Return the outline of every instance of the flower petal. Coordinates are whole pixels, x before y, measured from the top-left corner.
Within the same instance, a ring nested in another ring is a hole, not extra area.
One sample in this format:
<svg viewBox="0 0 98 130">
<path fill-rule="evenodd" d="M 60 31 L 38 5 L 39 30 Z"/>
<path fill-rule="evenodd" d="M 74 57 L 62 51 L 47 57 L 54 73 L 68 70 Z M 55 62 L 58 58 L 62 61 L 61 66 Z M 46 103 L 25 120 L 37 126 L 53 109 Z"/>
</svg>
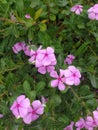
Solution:
<svg viewBox="0 0 98 130">
<path fill-rule="evenodd" d="M 19 109 L 20 117 L 24 118 L 27 114 L 28 110 L 27 108 L 20 107 Z"/>
<path fill-rule="evenodd" d="M 47 66 L 47 72 L 52 73 L 50 72 L 54 71 L 55 67 L 53 66 Z"/>
<path fill-rule="evenodd" d="M 47 66 L 51 64 L 51 60 L 47 57 L 49 56 L 45 56 L 42 61 L 42 65 Z"/>
<path fill-rule="evenodd" d="M 15 100 L 14 102 L 10 108 L 10 110 L 12 110 L 17 106 L 17 102 Z"/>
<path fill-rule="evenodd" d="M 66 84 L 69 85 L 73 85 L 74 83 L 74 79 L 70 77 L 68 78 L 66 78 Z"/>
<path fill-rule="evenodd" d="M 44 111 L 44 107 L 41 105 L 36 111 L 37 114 L 42 115 Z"/>
<path fill-rule="evenodd" d="M 50 74 L 50 76 L 54 78 L 58 78 L 58 75 L 56 71 L 52 71 Z"/>
<path fill-rule="evenodd" d="M 12 110 L 13 115 L 17 118 L 20 116 L 19 112 L 17 108 L 16 108 Z"/>
<path fill-rule="evenodd" d="M 25 99 L 25 95 L 21 95 L 17 97 L 17 102 L 19 103 Z"/>
<path fill-rule="evenodd" d="M 40 108 L 41 104 L 42 105 L 40 101 L 38 100 L 36 100 L 32 102 L 32 105 L 34 109 L 36 109 Z"/>
<path fill-rule="evenodd" d="M 51 47 L 47 47 L 47 49 L 46 49 L 48 54 L 54 53 L 54 49 Z"/>
<path fill-rule="evenodd" d="M 72 74 L 73 73 L 69 70 L 67 68 L 64 72 L 64 76 L 66 77 L 70 77 Z"/>
<path fill-rule="evenodd" d="M 62 91 L 65 89 L 65 85 L 61 82 L 59 82 L 58 88 L 61 92 Z"/>
<path fill-rule="evenodd" d="M 23 119 L 24 123 L 29 124 L 32 122 L 32 113 L 28 113 Z"/>
<path fill-rule="evenodd" d="M 80 79 L 76 77 L 75 77 L 74 81 L 74 85 L 76 85 L 76 86 L 80 84 Z"/>
<path fill-rule="evenodd" d="M 52 88 L 53 87 L 57 87 L 58 85 L 58 80 L 52 80 L 51 83 Z"/>
<path fill-rule="evenodd" d="M 38 68 L 38 72 L 42 74 L 46 74 L 46 67 L 42 66 Z"/>
<path fill-rule="evenodd" d="M 21 102 L 21 106 L 25 108 L 31 107 L 30 106 L 30 100 L 27 98 Z"/>
</svg>

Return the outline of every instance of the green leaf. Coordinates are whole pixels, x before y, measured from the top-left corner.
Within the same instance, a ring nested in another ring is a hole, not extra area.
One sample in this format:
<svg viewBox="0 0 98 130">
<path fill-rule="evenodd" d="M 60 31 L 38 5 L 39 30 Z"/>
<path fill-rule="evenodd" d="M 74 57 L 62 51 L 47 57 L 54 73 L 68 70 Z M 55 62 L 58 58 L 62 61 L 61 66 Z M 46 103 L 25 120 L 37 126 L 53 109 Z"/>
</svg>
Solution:
<svg viewBox="0 0 98 130">
<path fill-rule="evenodd" d="M 36 91 L 30 91 L 28 95 L 28 96 L 32 102 L 35 98 L 36 96 Z"/>
<path fill-rule="evenodd" d="M 40 31 L 44 32 L 45 30 L 46 32 L 47 27 L 46 24 L 42 23 L 40 25 L 39 23 Z"/>
<path fill-rule="evenodd" d="M 58 64 L 60 68 L 64 63 L 64 59 L 63 54 L 59 54 L 58 59 Z"/>
<path fill-rule="evenodd" d="M 56 106 L 60 106 L 59 105 L 61 102 L 61 97 L 59 95 L 55 94 L 51 97 L 51 101 L 52 105 Z"/>
<path fill-rule="evenodd" d="M 88 43 L 89 45 L 90 43 L 91 42 L 86 42 L 84 43 L 79 47 L 75 53 L 76 57 L 77 56 L 84 53 L 86 51 Z"/>
<path fill-rule="evenodd" d="M 28 32 L 28 39 L 31 41 L 33 38 L 34 37 L 33 30 L 31 30 L 31 27 Z"/>
<path fill-rule="evenodd" d="M 34 20 L 37 20 L 40 16 L 43 10 L 42 9 L 41 7 L 40 9 L 36 11 L 34 16 Z"/>
<path fill-rule="evenodd" d="M 33 26 L 36 22 L 31 19 L 32 20 L 30 20 L 26 22 L 25 23 L 26 27 L 29 28 Z"/>
<path fill-rule="evenodd" d="M 38 82 L 35 89 L 37 93 L 41 92 L 45 87 L 46 83 L 42 81 Z"/>
<path fill-rule="evenodd" d="M 95 97 L 95 95 L 93 94 L 88 95 L 81 98 L 85 99 L 91 99 Z"/>
<path fill-rule="evenodd" d="M 96 99 L 92 98 L 94 99 L 87 100 L 86 104 L 87 102 L 87 105 L 91 106 L 95 106 L 96 102 Z"/>
<path fill-rule="evenodd" d="M 12 27 L 12 35 L 13 33 L 15 37 L 18 38 L 19 36 L 19 32 L 16 26 L 14 24 Z"/>
<path fill-rule="evenodd" d="M 83 24 L 79 24 L 77 25 L 79 29 L 84 29 L 85 27 L 86 26 L 82 23 Z"/>
<path fill-rule="evenodd" d="M 50 14 L 50 20 L 55 21 L 56 19 L 56 15 L 52 14 Z"/>
<path fill-rule="evenodd" d="M 23 88 L 26 94 L 27 93 L 31 91 L 31 90 L 29 82 L 26 80 L 25 80 L 23 84 Z"/>
<path fill-rule="evenodd" d="M 69 118 L 65 115 L 62 115 L 57 119 L 62 122 L 67 123 L 69 122 Z"/>
<path fill-rule="evenodd" d="M 64 0 L 60 0 L 58 5 L 62 7 L 66 6 L 68 3 L 68 1 Z"/>
<path fill-rule="evenodd" d="M 1 1 L 4 5 L 5 4 L 8 2 L 6 0 L 0 0 L 0 3 Z"/>
<path fill-rule="evenodd" d="M 88 85 L 82 85 L 81 87 L 80 85 L 79 94 L 82 95 L 84 97 L 90 94 L 90 89 Z"/>
<path fill-rule="evenodd" d="M 42 1 L 38 0 L 33 0 L 31 3 L 30 7 L 33 8 L 41 4 L 39 3 Z"/>
<path fill-rule="evenodd" d="M 18 1 L 16 1 L 16 7 L 18 13 L 19 11 L 20 16 L 23 12 L 24 6 L 24 1 L 22 0 Z"/>
<path fill-rule="evenodd" d="M 89 77 L 92 85 L 94 88 L 98 88 L 96 77 L 94 74 L 89 73 Z"/>
<path fill-rule="evenodd" d="M 70 88 L 71 87 L 66 87 L 66 89 L 60 92 L 63 93 L 65 93 L 63 94 L 67 93 Z"/>
</svg>

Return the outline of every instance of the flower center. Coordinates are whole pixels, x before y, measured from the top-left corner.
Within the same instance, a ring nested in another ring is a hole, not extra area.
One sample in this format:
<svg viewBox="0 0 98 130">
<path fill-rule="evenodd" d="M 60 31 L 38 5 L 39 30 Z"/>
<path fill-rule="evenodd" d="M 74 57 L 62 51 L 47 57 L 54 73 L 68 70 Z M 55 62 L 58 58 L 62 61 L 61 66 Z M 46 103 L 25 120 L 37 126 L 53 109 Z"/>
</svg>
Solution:
<svg viewBox="0 0 98 130">
<path fill-rule="evenodd" d="M 35 109 L 34 111 L 33 109 L 32 114 L 36 114 Z"/>
<path fill-rule="evenodd" d="M 16 104 L 18 105 L 15 107 L 19 108 L 20 106 L 20 104 Z"/>
<path fill-rule="evenodd" d="M 76 77 L 76 74 L 74 72 L 73 77 Z"/>
<path fill-rule="evenodd" d="M 61 77 L 59 77 L 58 80 L 61 81 L 62 81 Z"/>
<path fill-rule="evenodd" d="M 35 56 L 37 56 L 37 54 L 39 53 L 35 52 Z"/>
<path fill-rule="evenodd" d="M 77 6 L 77 9 L 81 8 L 79 7 L 81 6 Z"/>
<path fill-rule="evenodd" d="M 47 52 L 46 54 L 45 52 L 45 56 L 48 56 Z"/>
</svg>

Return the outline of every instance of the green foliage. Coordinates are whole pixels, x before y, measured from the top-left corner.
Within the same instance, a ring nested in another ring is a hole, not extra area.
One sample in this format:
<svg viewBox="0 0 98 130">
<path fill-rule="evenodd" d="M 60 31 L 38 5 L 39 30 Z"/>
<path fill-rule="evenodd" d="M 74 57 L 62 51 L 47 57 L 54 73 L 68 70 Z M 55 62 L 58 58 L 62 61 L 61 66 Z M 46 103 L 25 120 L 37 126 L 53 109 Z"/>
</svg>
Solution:
<svg viewBox="0 0 98 130">
<path fill-rule="evenodd" d="M 89 20 L 86 12 L 89 7 L 96 3 L 89 0 L 85 1 L 81 0 L 81 4 L 84 5 L 84 10 L 82 14 L 78 16 L 70 11 L 70 9 L 73 5 L 78 4 L 76 0 L 28 0 L 0 0 L 0 113 L 4 114 L 4 118 L 0 119 L 0 130 L 8 129 L 11 130 L 22 130 L 23 127 L 26 130 L 62 130 L 65 126 L 69 124 L 71 120 L 76 121 L 81 117 L 85 117 L 94 110 L 98 107 L 98 52 L 98 31 L 97 27 L 98 25 L 98 21 L 93 21 Z M 56 69 L 60 68 L 64 69 L 68 66 L 64 64 L 64 60 L 69 53 L 70 53 L 76 56 L 73 64 L 80 69 L 82 74 L 81 83 L 78 87 L 74 86 L 71 88 L 67 85 L 65 90 L 61 92 L 54 88 L 51 88 L 50 83 L 50 78 L 48 74 L 44 76 L 38 73 L 35 67 L 28 63 L 28 57 L 24 56 L 22 52 L 16 55 L 12 52 L 12 46 L 19 41 L 25 41 L 27 45 L 34 45 L 32 48 L 36 50 L 41 44 L 43 48 L 50 46 L 54 48 L 57 59 L 58 64 Z M 10 110 L 10 106 L 11 106 L 13 102 L 20 94 L 24 94 L 30 98 L 31 102 L 36 99 L 41 99 L 41 96 L 44 96 L 48 98 L 48 101 L 45 108 L 45 113 L 36 121 L 35 121 L 30 125 L 25 125 L 21 119 L 15 119 Z M 25 14 L 30 14 L 31 18 L 29 19 L 25 19 Z"/>
</svg>

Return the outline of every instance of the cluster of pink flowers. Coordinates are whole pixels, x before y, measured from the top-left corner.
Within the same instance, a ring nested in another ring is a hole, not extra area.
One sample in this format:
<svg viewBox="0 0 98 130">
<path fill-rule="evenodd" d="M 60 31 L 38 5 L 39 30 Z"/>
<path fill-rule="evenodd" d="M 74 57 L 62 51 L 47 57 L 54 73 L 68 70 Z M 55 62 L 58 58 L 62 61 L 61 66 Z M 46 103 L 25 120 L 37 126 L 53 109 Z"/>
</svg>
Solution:
<svg viewBox="0 0 98 130">
<path fill-rule="evenodd" d="M 17 97 L 17 98 L 12 105 L 10 109 L 15 117 L 18 119 L 18 118 L 22 118 L 24 122 L 24 123 L 29 124 L 33 121 L 37 120 L 41 114 L 42 115 L 44 112 L 44 107 L 46 103 L 46 102 L 43 102 L 45 103 L 38 101 L 40 100 L 36 100 L 31 103 L 31 106 L 30 104 L 30 100 L 29 99 L 24 96 L 26 95 L 21 95 Z M 45 101 L 45 99 L 43 96 L 44 101 Z"/>
<path fill-rule="evenodd" d="M 64 61 L 65 64 L 71 65 L 73 61 L 75 58 L 75 56 L 71 54 L 67 55 L 66 59 Z"/>
<path fill-rule="evenodd" d="M 98 110 L 94 110 L 96 111 L 93 111 L 93 117 L 91 116 L 87 116 L 85 119 L 81 118 L 75 123 L 74 122 L 70 122 L 72 123 L 63 129 L 66 130 L 69 128 L 69 130 L 73 130 L 73 127 L 76 127 L 76 130 L 80 130 L 84 128 L 88 130 L 92 130 L 97 127 L 98 127 Z"/>
<path fill-rule="evenodd" d="M 95 5 L 89 8 L 87 12 L 88 12 L 88 15 L 89 19 L 94 20 L 98 20 L 98 4 L 95 4 Z M 78 15 L 80 15 L 81 14 L 83 10 L 83 6 L 79 4 L 74 6 L 70 9 L 71 11 L 72 12 L 73 12 Z"/>
<path fill-rule="evenodd" d="M 80 80 L 81 76 L 79 69 L 78 69 L 74 66 L 70 66 L 66 69 L 65 70 L 59 69 L 60 73 L 59 76 L 55 69 L 55 64 L 56 66 L 57 62 L 54 52 L 54 49 L 51 47 L 47 47 L 46 49 L 42 49 L 42 46 L 40 46 L 37 50 L 33 50 L 29 48 L 31 47 L 25 45 L 25 44 L 21 42 L 22 43 L 18 42 L 20 43 L 17 43 L 12 47 L 14 52 L 17 53 L 22 50 L 24 51 L 25 55 L 29 56 L 30 58 L 29 57 L 29 62 L 35 64 L 35 66 L 38 70 L 38 72 L 42 74 L 46 74 L 47 71 L 50 75 L 50 77 L 54 78 L 55 79 L 51 81 L 51 85 L 54 89 L 54 87 L 58 87 L 58 89 L 62 91 L 67 87 L 64 85 L 76 85 L 76 86 L 80 84 Z M 68 64 L 71 64 L 73 60 L 74 59 L 76 58 L 74 56 L 70 54 L 70 56 L 69 54 L 65 60 Z"/>
<path fill-rule="evenodd" d="M 80 84 L 80 80 L 81 76 L 80 71 L 74 66 L 69 66 L 67 69 L 63 70 L 60 69 L 60 75 L 58 75 L 56 71 L 52 71 L 50 74 L 51 78 L 52 77 L 56 79 L 51 81 L 51 86 L 54 87 L 58 87 L 58 89 L 62 91 L 63 90 L 65 89 L 65 84 L 68 85 L 76 85 L 76 86 Z"/>
<path fill-rule="evenodd" d="M 39 48 L 35 53 L 35 54 L 32 54 L 31 58 L 35 56 L 36 55 L 35 61 L 35 65 L 37 69 L 38 67 L 38 72 L 42 73 L 40 74 L 45 74 L 47 71 L 49 73 L 55 69 L 55 67 L 54 67 L 56 64 L 57 63 L 56 58 L 54 53 L 54 49 L 52 47 L 48 47 L 45 49 L 41 49 Z"/>
<path fill-rule="evenodd" d="M 29 62 L 34 63 L 36 68 L 38 68 L 38 72 L 40 72 L 42 74 L 46 74 L 47 71 L 49 73 L 55 69 L 55 66 L 57 62 L 56 59 L 54 52 L 54 49 L 51 47 L 47 47 L 46 49 L 42 49 L 42 46 L 41 46 L 36 50 L 34 50 L 30 49 L 30 46 L 25 46 L 27 45 L 23 42 L 19 42 L 15 44 L 12 48 L 14 52 L 15 54 L 16 52 L 16 54 L 22 50 L 24 51 L 25 55 L 29 56 L 30 58 L 29 57 Z"/>
</svg>

